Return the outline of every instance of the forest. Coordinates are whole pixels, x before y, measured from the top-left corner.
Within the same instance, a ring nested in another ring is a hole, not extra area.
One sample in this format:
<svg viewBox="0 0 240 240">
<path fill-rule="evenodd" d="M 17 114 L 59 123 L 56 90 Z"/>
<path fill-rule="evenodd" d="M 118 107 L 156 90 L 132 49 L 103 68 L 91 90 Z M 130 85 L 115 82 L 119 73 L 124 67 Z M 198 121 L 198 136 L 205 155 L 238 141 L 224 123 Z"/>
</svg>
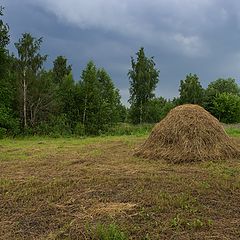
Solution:
<svg viewBox="0 0 240 240">
<path fill-rule="evenodd" d="M 125 133 L 131 134 L 132 129 L 153 124 L 164 118 L 171 109 L 178 105 L 189 103 L 201 105 L 219 120 L 225 123 L 240 123 L 240 88 L 235 79 L 231 78 L 219 78 L 210 82 L 205 90 L 202 86 L 199 76 L 194 73 L 187 74 L 179 83 L 179 96 L 172 99 L 166 99 L 161 96 L 156 96 L 155 91 L 157 84 L 161 83 L 159 67 L 155 63 L 153 57 L 147 57 L 142 46 L 138 51 L 135 57 L 130 57 L 129 70 L 126 74 L 129 79 L 129 108 L 121 102 L 121 96 L 110 75 L 104 68 L 98 68 L 92 59 L 87 63 L 79 79 L 73 79 L 72 68 L 66 56 L 57 56 L 53 62 L 51 69 L 44 69 L 44 64 L 47 60 L 47 55 L 41 52 L 41 45 L 44 38 L 36 38 L 30 33 L 23 33 L 14 45 L 16 49 L 16 56 L 7 49 L 11 40 L 9 33 L 10 27 L 1 18 L 0 23 L 0 137 L 24 135 L 40 135 L 61 136 L 74 135 L 78 136 L 107 134 L 111 135 Z M 1 6 L 1 17 L 4 13 L 4 8 Z"/>
</svg>

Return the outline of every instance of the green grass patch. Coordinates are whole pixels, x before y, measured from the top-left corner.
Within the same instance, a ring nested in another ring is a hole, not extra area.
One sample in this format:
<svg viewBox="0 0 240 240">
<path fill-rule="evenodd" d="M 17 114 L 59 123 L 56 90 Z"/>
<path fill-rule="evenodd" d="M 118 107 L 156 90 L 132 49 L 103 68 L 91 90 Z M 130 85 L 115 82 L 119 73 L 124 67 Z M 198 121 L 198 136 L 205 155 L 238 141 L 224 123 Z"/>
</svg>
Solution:
<svg viewBox="0 0 240 240">
<path fill-rule="evenodd" d="M 236 137 L 240 137 L 240 128 L 226 128 L 226 132 L 231 136 Z"/>
<path fill-rule="evenodd" d="M 127 240 L 129 239 L 126 234 L 122 231 L 120 229 L 115 223 L 109 224 L 109 225 L 97 223 L 96 227 L 92 227 L 88 228 L 87 233 L 88 231 L 88 239 L 93 240 Z"/>
</svg>

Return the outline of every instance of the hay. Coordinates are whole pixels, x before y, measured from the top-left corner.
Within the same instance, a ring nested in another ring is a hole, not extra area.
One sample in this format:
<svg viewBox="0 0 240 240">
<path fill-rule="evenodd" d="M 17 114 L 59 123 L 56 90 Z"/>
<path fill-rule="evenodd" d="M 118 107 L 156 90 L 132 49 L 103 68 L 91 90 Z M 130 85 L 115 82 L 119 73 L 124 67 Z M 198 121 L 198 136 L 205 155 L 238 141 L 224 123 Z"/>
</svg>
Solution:
<svg viewBox="0 0 240 240">
<path fill-rule="evenodd" d="M 135 151 L 135 156 L 139 156 L 145 158 L 158 160 L 159 159 L 163 159 L 167 161 L 176 163 L 185 162 L 216 160 L 222 160 L 240 157 L 240 151 L 234 142 L 226 133 L 219 121 L 203 108 L 197 105 L 190 104 L 186 104 L 173 108 L 164 119 L 155 125 L 149 137 L 141 147 Z"/>
</svg>

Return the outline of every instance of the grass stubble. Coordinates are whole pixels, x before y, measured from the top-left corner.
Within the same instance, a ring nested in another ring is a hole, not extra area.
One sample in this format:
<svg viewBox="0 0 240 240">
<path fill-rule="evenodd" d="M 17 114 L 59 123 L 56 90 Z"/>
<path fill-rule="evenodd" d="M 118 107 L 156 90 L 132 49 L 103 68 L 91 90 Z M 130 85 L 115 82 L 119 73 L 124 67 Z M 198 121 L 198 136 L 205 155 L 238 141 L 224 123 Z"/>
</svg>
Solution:
<svg viewBox="0 0 240 240">
<path fill-rule="evenodd" d="M 37 138 L 17 140 L 8 139 L 0 141 L 0 239 L 125 239 L 240 239 L 240 161 L 235 160 L 180 164 L 170 164 L 163 161 L 154 161 L 133 157 L 133 150 L 145 140 L 146 136 L 115 136 L 82 139 L 72 138 L 61 138 L 57 139 L 45 138 Z M 240 143 L 240 139 L 235 138 L 236 142 Z"/>
</svg>

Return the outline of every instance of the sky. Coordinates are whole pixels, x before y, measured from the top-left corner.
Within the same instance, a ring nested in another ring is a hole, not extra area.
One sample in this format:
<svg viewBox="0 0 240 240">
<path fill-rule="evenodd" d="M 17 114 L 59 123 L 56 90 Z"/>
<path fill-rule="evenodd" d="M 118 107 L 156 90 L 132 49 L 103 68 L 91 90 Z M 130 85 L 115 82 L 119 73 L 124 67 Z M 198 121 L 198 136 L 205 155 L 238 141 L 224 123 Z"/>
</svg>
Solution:
<svg viewBox="0 0 240 240">
<path fill-rule="evenodd" d="M 204 88 L 211 82 L 219 78 L 234 77 L 240 84 L 240 0 L 120 0 L 16 0 L 2 0 L 1 5 L 5 6 L 4 21 L 8 23 L 10 27 L 11 42 L 9 50 L 16 53 L 14 45 L 24 32 L 29 32 L 36 38 L 44 37 L 40 53 L 49 55 L 45 68 L 51 68 L 53 60 L 60 55 L 66 56 L 73 69 L 74 79 L 78 81 L 84 68 L 89 60 L 93 60 L 98 67 L 104 67 L 110 75 L 121 94 L 123 103 L 126 104 L 129 97 L 129 80 L 127 74 L 131 66 L 131 56 L 135 58 L 140 47 L 144 47 L 147 57 L 153 57 L 157 67 L 160 71 L 159 83 L 156 89 L 156 95 L 171 98 L 178 96 L 179 81 L 191 72 L 198 75 Z"/>
</svg>

